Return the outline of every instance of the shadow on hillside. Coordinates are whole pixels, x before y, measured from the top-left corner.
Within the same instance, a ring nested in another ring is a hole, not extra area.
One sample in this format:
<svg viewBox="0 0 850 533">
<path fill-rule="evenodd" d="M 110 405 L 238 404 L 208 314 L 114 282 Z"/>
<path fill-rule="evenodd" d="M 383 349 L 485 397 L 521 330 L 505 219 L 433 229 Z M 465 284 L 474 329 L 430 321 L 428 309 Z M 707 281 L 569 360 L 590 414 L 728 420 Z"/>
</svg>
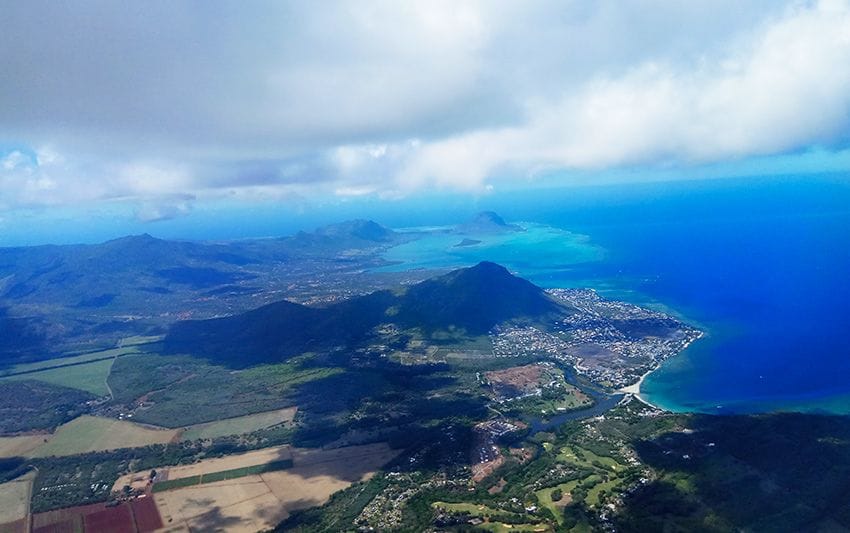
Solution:
<svg viewBox="0 0 850 533">
<path fill-rule="evenodd" d="M 635 445 L 641 461 L 664 473 L 659 480 L 650 483 L 625 498 L 625 511 L 617 529 L 623 531 L 725 531 L 731 528 L 758 531 L 847 531 L 850 527 L 850 417 L 791 414 L 757 416 L 698 416 L 693 418 L 692 431 L 665 433 L 654 439 L 640 441 Z"/>
<path fill-rule="evenodd" d="M 8 307 L 0 307 L 0 368 L 13 365 L 21 359 L 32 358 L 48 351 L 47 336 L 45 330 L 47 326 L 43 321 L 25 318 L 19 318 L 10 316 Z"/>
<path fill-rule="evenodd" d="M 324 446 L 335 441 L 339 444 L 342 436 L 359 435 L 359 442 L 390 441 L 394 447 L 415 448 L 421 451 L 423 461 L 467 461 L 468 443 L 472 441 L 461 433 L 470 431 L 467 420 L 486 417 L 486 401 L 482 397 L 465 394 L 453 388 L 458 379 L 450 375 L 446 365 L 422 365 L 410 366 L 386 362 L 373 367 L 349 369 L 345 372 L 300 385 L 293 398 L 304 416 L 304 424 L 295 432 L 294 443 L 298 446 L 311 447 Z M 346 444 L 358 443 L 349 439 Z"/>
</svg>

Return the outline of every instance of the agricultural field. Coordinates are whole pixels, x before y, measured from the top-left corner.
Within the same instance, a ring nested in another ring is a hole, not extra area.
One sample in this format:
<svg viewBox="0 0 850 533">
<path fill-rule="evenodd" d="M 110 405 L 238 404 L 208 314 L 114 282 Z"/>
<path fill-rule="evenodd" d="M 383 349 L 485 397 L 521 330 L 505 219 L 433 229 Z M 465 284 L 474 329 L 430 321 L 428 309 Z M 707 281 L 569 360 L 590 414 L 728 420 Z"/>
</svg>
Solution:
<svg viewBox="0 0 850 533">
<path fill-rule="evenodd" d="M 44 370 L 4 376 L 0 380 L 35 380 L 50 384 L 81 390 L 99 397 L 109 396 L 110 392 L 106 381 L 115 358 L 110 357 L 105 359 L 96 360 L 91 362 L 51 368 Z"/>
<path fill-rule="evenodd" d="M 197 476 L 265 464 L 271 462 L 294 459 L 293 452 L 288 445 L 262 449 L 240 454 L 236 454 L 218 458 L 206 459 L 192 464 L 163 468 L 159 470 L 164 479 L 172 480 Z"/>
<path fill-rule="evenodd" d="M 285 459 L 257 465 L 238 468 L 206 474 L 161 481 L 153 484 L 153 492 L 157 492 L 198 485 L 236 479 L 244 477 L 282 470 L 292 467 L 292 459 Z"/>
<path fill-rule="evenodd" d="M 65 357 L 51 359 L 30 363 L 19 364 L 0 370 L 0 376 L 4 376 L 35 372 L 56 368 L 65 367 L 98 361 L 106 359 L 113 359 L 120 356 L 139 352 L 138 348 L 127 345 L 121 347 L 103 350 Z"/>
<path fill-rule="evenodd" d="M 32 488 L 32 484 L 36 474 L 32 471 L 14 480 L 0 484 L 0 524 L 4 524 L 17 521 L 26 518 L 29 511 L 29 501 Z"/>
<path fill-rule="evenodd" d="M 373 444 L 328 450 L 292 450 L 293 468 L 160 492 L 154 496 L 161 515 L 169 526 L 174 527 L 182 525 L 191 530 L 214 530 L 226 527 L 227 531 L 246 532 L 272 528 L 293 511 L 323 504 L 334 492 L 344 489 L 357 481 L 367 479 L 379 468 L 396 456 L 398 452 L 385 444 Z M 193 470 L 179 470 L 185 474 L 199 475 L 218 471 L 227 460 L 233 465 L 256 459 L 256 451 L 252 457 L 248 454 L 206 461 L 180 468 L 197 467 Z M 273 451 L 267 458 L 276 456 Z M 277 450 L 278 458 L 282 450 Z"/>
<path fill-rule="evenodd" d="M 160 516 L 153 498 L 145 496 L 115 505 L 108 506 L 104 503 L 85 505 L 34 514 L 32 518 L 33 532 L 77 532 L 84 533 L 113 532 L 117 533 L 130 532 L 148 533 L 162 528 L 164 524 Z"/>
<path fill-rule="evenodd" d="M 163 340 L 164 336 L 160 335 L 154 336 L 144 336 L 138 335 L 136 336 L 127 337 L 119 341 L 119 347 L 122 348 L 126 347 L 143 345 L 155 343 Z"/>
<path fill-rule="evenodd" d="M 48 442 L 34 450 L 33 457 L 66 456 L 96 451 L 100 451 L 167 443 L 173 440 L 178 435 L 178 430 L 153 429 L 130 422 L 113 419 L 84 415 L 69 422 L 59 427 Z"/>
<path fill-rule="evenodd" d="M 42 435 L 32 435 L 5 437 L 0 437 L 0 459 L 21 456 L 26 456 L 36 448 L 46 442 L 51 436 L 44 434 Z"/>
<path fill-rule="evenodd" d="M 291 423 L 298 409 L 293 407 L 222 420 L 190 426 L 181 433 L 181 440 L 209 439 L 219 437 L 244 434 L 277 425 Z"/>
</svg>

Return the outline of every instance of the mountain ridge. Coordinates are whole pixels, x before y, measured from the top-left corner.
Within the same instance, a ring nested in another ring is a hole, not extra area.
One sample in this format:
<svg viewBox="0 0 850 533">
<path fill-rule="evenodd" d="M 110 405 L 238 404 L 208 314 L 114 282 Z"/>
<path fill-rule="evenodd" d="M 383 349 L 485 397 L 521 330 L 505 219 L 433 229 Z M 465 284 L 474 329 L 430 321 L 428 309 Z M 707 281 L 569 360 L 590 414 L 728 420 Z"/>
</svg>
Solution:
<svg viewBox="0 0 850 533">
<path fill-rule="evenodd" d="M 370 337 L 374 328 L 385 323 L 392 323 L 405 330 L 417 330 L 427 335 L 436 331 L 451 330 L 466 336 L 484 335 L 495 325 L 514 320 L 527 320 L 542 322 L 570 313 L 570 309 L 533 284 L 512 274 L 502 266 L 487 261 L 429 279 L 399 291 L 378 291 L 324 307 L 311 307 L 286 301 L 276 302 L 242 314 L 209 320 L 177 322 L 163 341 L 166 353 L 194 353 L 235 366 L 276 361 L 309 351 L 327 351 L 339 348 L 349 348 Z M 230 360 L 229 354 L 239 354 L 239 360 Z"/>
</svg>

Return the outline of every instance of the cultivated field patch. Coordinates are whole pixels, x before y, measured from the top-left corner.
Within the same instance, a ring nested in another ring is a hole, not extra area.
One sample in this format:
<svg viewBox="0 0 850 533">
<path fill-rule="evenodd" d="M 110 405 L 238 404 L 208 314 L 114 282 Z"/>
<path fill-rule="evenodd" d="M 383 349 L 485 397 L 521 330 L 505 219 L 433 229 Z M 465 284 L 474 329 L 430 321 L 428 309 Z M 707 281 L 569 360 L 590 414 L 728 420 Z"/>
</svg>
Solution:
<svg viewBox="0 0 850 533">
<path fill-rule="evenodd" d="M 35 472 L 30 472 L 12 481 L 0 484 L 0 524 L 14 522 L 26 518 L 29 511 L 29 500 L 33 481 L 35 477 Z"/>
<path fill-rule="evenodd" d="M 181 440 L 186 441 L 244 434 L 277 425 L 292 422 L 298 408 L 292 407 L 277 410 L 259 413 L 190 426 L 181 433 Z"/>
<path fill-rule="evenodd" d="M 5 380 L 35 380 L 55 385 L 78 389 L 99 396 L 108 396 L 110 392 L 106 383 L 114 358 L 111 357 L 90 362 L 53 368 L 37 371 L 5 376 L 0 379 Z"/>
<path fill-rule="evenodd" d="M 334 492 L 348 487 L 354 482 L 366 479 L 398 454 L 384 443 L 327 450 L 291 449 L 294 466 L 288 469 L 155 493 L 154 497 L 165 523 L 172 527 L 183 525 L 193 531 L 221 530 L 245 532 L 271 528 L 284 519 L 293 511 L 324 504 Z M 214 459 L 185 467 L 178 467 L 183 474 L 200 475 L 221 469 L 222 461 L 231 460 L 231 464 L 245 463 L 247 454 L 228 458 Z M 280 449 L 273 449 L 269 456 L 280 456 Z M 188 467 L 198 467 L 188 471 Z"/>
<path fill-rule="evenodd" d="M 39 457 L 72 455 L 90 452 L 168 443 L 176 437 L 178 430 L 155 429 L 120 420 L 85 415 L 77 418 L 59 427 L 48 442 L 33 451 L 32 456 Z"/>
<path fill-rule="evenodd" d="M 122 347 L 85 353 L 78 355 L 66 357 L 56 358 L 30 363 L 19 364 L 0 370 L 0 376 L 4 376 L 34 372 L 57 368 L 67 367 L 107 359 L 114 359 L 115 357 L 138 352 L 138 348 L 126 346 Z"/>
<path fill-rule="evenodd" d="M 6 458 L 20 456 L 26 456 L 36 448 L 44 443 L 52 436 L 45 434 L 39 435 L 32 435 L 5 437 L 0 437 L 0 458 Z"/>
</svg>

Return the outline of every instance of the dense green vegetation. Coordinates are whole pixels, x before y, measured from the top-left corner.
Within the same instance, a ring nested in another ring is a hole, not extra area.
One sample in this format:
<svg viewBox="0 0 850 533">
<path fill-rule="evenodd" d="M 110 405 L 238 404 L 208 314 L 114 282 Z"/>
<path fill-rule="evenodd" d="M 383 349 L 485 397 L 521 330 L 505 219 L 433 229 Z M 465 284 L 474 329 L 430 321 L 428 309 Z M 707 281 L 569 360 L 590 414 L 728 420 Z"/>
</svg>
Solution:
<svg viewBox="0 0 850 533">
<path fill-rule="evenodd" d="M 567 423 L 553 433 L 538 433 L 521 444 L 534 449 L 536 454 L 528 463 L 509 459 L 498 472 L 471 490 L 464 482 L 454 487 L 433 483 L 437 478 L 420 469 L 390 478 L 384 477 L 339 493 L 321 508 L 296 513 L 280 526 L 282 530 L 309 531 L 331 531 L 363 515 L 365 494 L 413 494 L 403 504 L 403 519 L 394 529 L 413 532 L 436 526 L 445 531 L 471 531 L 470 518 L 478 517 L 489 521 L 473 529 L 503 530 L 522 521 L 531 529 L 541 521 L 558 531 L 581 532 L 613 527 L 620 531 L 789 531 L 841 530 L 850 527 L 850 418 L 779 414 L 775 415 L 720 417 L 654 414 L 635 402 L 613 409 L 600 421 Z M 464 479 L 460 471 L 444 471 L 449 479 Z M 525 508 L 532 505 L 539 507 L 531 513 Z"/>
<path fill-rule="evenodd" d="M 91 394 L 78 390 L 32 380 L 21 381 L 0 381 L 0 433 L 7 434 L 25 431 L 51 429 L 74 418 L 87 411 L 86 402 L 95 398 Z"/>
<path fill-rule="evenodd" d="M 135 411 L 135 420 L 165 427 L 180 427 L 294 406 L 298 403 L 298 386 L 309 382 L 329 379 L 343 371 L 339 368 L 314 365 L 306 358 L 300 358 L 285 364 L 256 367 L 238 373 L 188 356 L 164 356 L 149 354 L 123 357 L 115 362 L 109 380 L 117 402 L 135 406 L 141 399 L 141 407 Z"/>
</svg>

